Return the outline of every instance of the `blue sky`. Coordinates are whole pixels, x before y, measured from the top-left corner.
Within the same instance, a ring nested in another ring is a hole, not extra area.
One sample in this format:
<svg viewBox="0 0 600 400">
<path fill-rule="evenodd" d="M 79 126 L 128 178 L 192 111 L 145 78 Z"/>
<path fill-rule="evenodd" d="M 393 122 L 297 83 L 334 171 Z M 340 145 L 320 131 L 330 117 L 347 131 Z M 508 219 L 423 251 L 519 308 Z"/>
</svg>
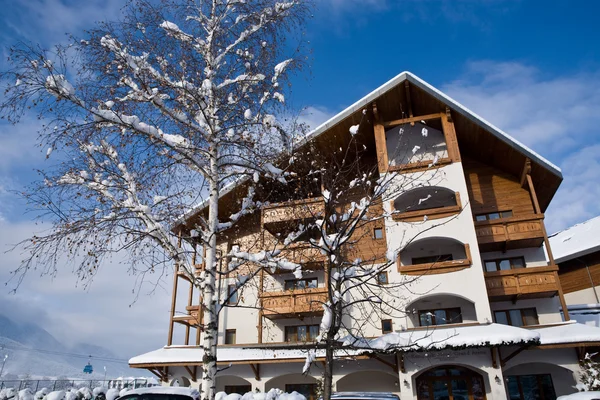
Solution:
<svg viewBox="0 0 600 400">
<path fill-rule="evenodd" d="M 565 179 L 547 213 L 547 229 L 552 232 L 600 214 L 600 132 L 600 32 L 596 19 L 600 9 L 599 2 L 529 1 L 449 1 L 317 0 L 317 10 L 305 29 L 312 48 L 312 67 L 294 80 L 292 100 L 294 107 L 308 107 L 306 119 L 313 123 L 321 122 L 404 70 L 408 70 L 442 90 L 562 168 Z M 91 288 L 75 287 L 75 280 L 68 271 L 63 271 L 53 280 L 31 276 L 18 294 L 4 301 L 0 292 L 0 312 L 9 312 L 14 316 L 43 315 L 42 321 L 51 332 L 71 340 L 90 340 L 102 345 L 112 345 L 125 356 L 162 346 L 166 339 L 169 284 L 159 287 L 152 296 L 141 296 L 131 309 L 133 278 L 114 279 L 117 262 L 101 271 Z M 20 39 L 32 40 L 47 45 L 65 40 L 64 32 L 79 33 L 97 19 L 118 17 L 122 0 L 16 0 L 4 3 L 0 19 L 0 43 L 4 64 L 6 46 Z M 0 245 L 2 249 L 36 229 L 28 215 L 23 214 L 24 206 L 10 191 L 22 188 L 34 175 L 31 170 L 44 166 L 44 152 L 35 146 L 37 120 L 31 118 L 15 128 L 0 124 Z M 19 258 L 15 252 L 0 257 L 0 280 L 4 281 Z M 143 339 L 136 335 L 135 325 L 148 327 Z M 123 333 L 117 342 L 111 340 L 116 326 Z M 150 284 L 142 293 L 150 291 Z"/>
</svg>

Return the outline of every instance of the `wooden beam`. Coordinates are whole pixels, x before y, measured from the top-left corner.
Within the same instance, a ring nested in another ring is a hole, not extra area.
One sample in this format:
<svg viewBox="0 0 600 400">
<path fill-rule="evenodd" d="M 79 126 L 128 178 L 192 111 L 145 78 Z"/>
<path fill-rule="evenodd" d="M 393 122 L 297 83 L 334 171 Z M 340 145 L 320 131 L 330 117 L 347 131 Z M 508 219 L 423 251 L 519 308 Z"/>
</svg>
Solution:
<svg viewBox="0 0 600 400">
<path fill-rule="evenodd" d="M 387 151 L 387 147 L 385 133 L 385 129 L 381 121 L 380 116 L 378 112 L 376 103 L 373 103 L 373 113 L 375 118 L 374 127 L 374 132 L 376 147 L 378 166 L 380 174 L 386 173 L 389 167 L 389 163 Z"/>
<path fill-rule="evenodd" d="M 491 353 L 492 363 L 493 368 L 498 368 L 497 355 L 496 347 L 491 347 L 490 349 Z"/>
<path fill-rule="evenodd" d="M 531 174 L 531 161 L 528 157 L 527 159 L 526 157 L 520 180 L 521 187 L 525 187 L 525 184 L 528 183 L 527 176 Z"/>
<path fill-rule="evenodd" d="M 153 368 L 147 368 L 147 370 L 154 374 L 160 381 L 163 381 L 163 376 Z"/>
<path fill-rule="evenodd" d="M 195 381 L 196 381 L 196 377 L 194 371 L 188 366 L 184 366 L 184 367 L 189 374 L 192 380 Z"/>
<path fill-rule="evenodd" d="M 259 381 L 261 380 L 260 373 L 260 364 L 250 364 L 250 366 L 254 374 L 256 380 Z"/>
<path fill-rule="evenodd" d="M 405 373 L 406 373 L 404 358 L 404 354 L 403 353 L 399 353 L 398 356 L 398 365 L 400 372 Z"/>
<path fill-rule="evenodd" d="M 500 357 L 500 363 L 501 367 L 504 367 L 506 363 L 510 360 L 515 357 L 523 351 L 526 350 L 526 346 L 521 346 L 516 350 L 512 352 L 512 353 L 505 357 L 504 358 Z"/>
<path fill-rule="evenodd" d="M 396 373 L 398 373 L 398 365 L 395 364 L 390 362 L 383 359 L 377 355 L 373 354 L 372 357 L 373 358 L 380 362 L 389 367 Z"/>
<path fill-rule="evenodd" d="M 176 300 L 178 284 L 178 276 L 177 265 L 175 265 L 174 277 L 173 284 L 173 289 L 171 307 L 170 320 L 170 324 L 168 334 L 168 341 L 167 345 L 172 345 L 173 339 L 174 320 L 176 305 Z"/>
<path fill-rule="evenodd" d="M 426 121 L 434 119 L 441 119 L 444 114 L 440 113 L 433 113 L 435 114 L 430 114 L 412 117 L 382 122 L 384 128 L 390 128 L 401 125 L 404 125 L 408 123 L 420 122 L 421 121 Z"/>
<path fill-rule="evenodd" d="M 410 86 L 409 81 L 405 81 L 405 91 L 408 109 L 408 113 L 410 118 L 414 117 L 413 116 L 412 103 L 410 93 Z M 414 121 L 410 124 L 414 126 L 414 122 L 416 121 Z"/>
<path fill-rule="evenodd" d="M 451 117 L 449 117 L 450 113 L 450 109 L 446 107 L 446 113 L 442 115 L 441 119 L 443 132 L 447 146 L 448 156 L 453 162 L 461 162 L 460 153 L 455 128 Z"/>
</svg>

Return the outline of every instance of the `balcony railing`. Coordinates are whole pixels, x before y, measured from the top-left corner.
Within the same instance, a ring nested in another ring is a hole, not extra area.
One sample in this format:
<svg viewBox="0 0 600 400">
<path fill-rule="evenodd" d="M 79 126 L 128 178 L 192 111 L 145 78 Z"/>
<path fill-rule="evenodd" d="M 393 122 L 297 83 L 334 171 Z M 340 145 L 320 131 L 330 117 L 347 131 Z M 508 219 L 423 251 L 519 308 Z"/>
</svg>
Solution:
<svg viewBox="0 0 600 400">
<path fill-rule="evenodd" d="M 537 267 L 519 268 L 508 270 L 485 272 L 485 278 L 488 297 L 493 301 L 498 301 L 552 297 L 559 293 L 559 280 L 557 275 L 558 267 L 554 265 L 549 266 Z"/>
<path fill-rule="evenodd" d="M 303 269 L 320 270 L 324 268 L 324 262 L 326 261 L 327 257 L 318 249 L 305 242 L 301 242 L 292 244 L 283 248 L 279 256 L 280 258 L 284 258 L 289 261 L 303 265 Z M 274 273 L 288 273 L 291 271 L 277 269 Z"/>
<path fill-rule="evenodd" d="M 265 317 L 273 319 L 310 316 L 319 314 L 323 312 L 322 306 L 327 300 L 327 288 L 314 288 L 312 289 L 300 289 L 277 292 L 263 292 L 261 295 L 263 311 Z"/>
<path fill-rule="evenodd" d="M 532 214 L 534 215 L 522 216 L 475 222 L 476 233 L 479 245 L 481 251 L 505 251 L 511 249 L 541 246 L 544 240 L 543 222 L 544 214 Z"/>
<path fill-rule="evenodd" d="M 297 221 L 312 219 L 324 214 L 324 202 L 322 198 L 312 198 L 310 199 L 297 200 L 273 204 L 263 207 L 262 212 L 262 222 L 265 228 L 273 232 L 277 231 L 284 226 Z"/>
<path fill-rule="evenodd" d="M 179 315 L 173 316 L 173 321 L 179 323 L 193 327 L 200 326 L 202 324 L 203 314 L 199 305 L 194 305 L 190 306 L 186 306 L 186 314 Z"/>
<path fill-rule="evenodd" d="M 470 267 L 472 264 L 472 259 L 469 244 L 464 244 L 465 252 L 465 258 L 453 260 L 409 265 L 402 265 L 400 255 L 398 255 L 397 262 L 397 266 L 398 272 L 407 275 L 429 275 L 446 273 L 458 271 Z"/>
</svg>

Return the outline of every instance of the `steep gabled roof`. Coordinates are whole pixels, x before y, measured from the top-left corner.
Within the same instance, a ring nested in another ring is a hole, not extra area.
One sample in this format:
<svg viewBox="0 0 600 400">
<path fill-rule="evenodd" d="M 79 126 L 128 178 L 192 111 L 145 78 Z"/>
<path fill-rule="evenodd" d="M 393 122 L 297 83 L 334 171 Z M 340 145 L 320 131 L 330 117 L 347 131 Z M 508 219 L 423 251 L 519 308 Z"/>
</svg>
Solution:
<svg viewBox="0 0 600 400">
<path fill-rule="evenodd" d="M 444 103 L 449 107 L 465 116 L 470 120 L 482 128 L 490 132 L 499 139 L 513 148 L 524 154 L 535 162 L 545 167 L 550 171 L 562 178 L 561 169 L 543 157 L 509 135 L 486 120 L 425 81 L 408 71 L 404 71 L 331 118 L 317 127 L 305 137 L 305 141 L 307 142 L 319 136 L 355 112 L 363 109 L 390 90 L 407 81 L 415 85 L 438 100 Z"/>
<path fill-rule="evenodd" d="M 382 109 L 383 118 L 398 119 L 397 107 L 386 103 L 404 102 L 408 101 L 398 89 L 407 81 L 416 92 L 413 102 L 418 109 L 414 115 L 421 115 L 443 111 L 445 107 L 450 108 L 455 115 L 459 145 L 462 154 L 463 150 L 468 150 L 470 156 L 479 154 L 482 162 L 501 164 L 496 166 L 518 177 L 527 157 L 532 161 L 532 176 L 542 212 L 547 208 L 562 179 L 562 174 L 560 168 L 444 93 L 410 72 L 404 71 L 317 127 L 302 139 L 299 146 L 322 138 L 327 132 L 348 134 L 349 126 L 358 122 L 357 115 L 362 115 L 362 110 L 369 109 L 372 103 L 378 102 L 378 108 Z M 175 227 L 185 222 L 207 206 L 209 201 L 205 200 L 177 220 L 173 225 Z M 220 193 L 221 198 L 232 194 L 246 179 L 240 179 L 223 188 Z M 487 140 L 490 135 L 494 140 Z"/>
<path fill-rule="evenodd" d="M 577 224 L 566 229 L 553 234 L 549 238 L 551 248 L 556 263 L 560 263 L 566 261 L 592 253 L 600 250 L 600 215 L 584 222 Z"/>
</svg>

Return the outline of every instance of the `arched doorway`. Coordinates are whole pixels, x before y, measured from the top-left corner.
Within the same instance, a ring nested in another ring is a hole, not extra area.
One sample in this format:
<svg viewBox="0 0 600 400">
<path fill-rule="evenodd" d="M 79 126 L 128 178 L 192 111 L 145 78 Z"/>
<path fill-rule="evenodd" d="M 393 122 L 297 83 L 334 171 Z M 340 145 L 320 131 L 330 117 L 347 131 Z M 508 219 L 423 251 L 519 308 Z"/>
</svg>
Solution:
<svg viewBox="0 0 600 400">
<path fill-rule="evenodd" d="M 416 380 L 417 396 L 418 400 L 486 400 L 484 380 L 482 376 L 476 372 L 463 367 L 449 365 L 451 366 L 443 366 L 430 369 L 421 374 Z"/>
</svg>

